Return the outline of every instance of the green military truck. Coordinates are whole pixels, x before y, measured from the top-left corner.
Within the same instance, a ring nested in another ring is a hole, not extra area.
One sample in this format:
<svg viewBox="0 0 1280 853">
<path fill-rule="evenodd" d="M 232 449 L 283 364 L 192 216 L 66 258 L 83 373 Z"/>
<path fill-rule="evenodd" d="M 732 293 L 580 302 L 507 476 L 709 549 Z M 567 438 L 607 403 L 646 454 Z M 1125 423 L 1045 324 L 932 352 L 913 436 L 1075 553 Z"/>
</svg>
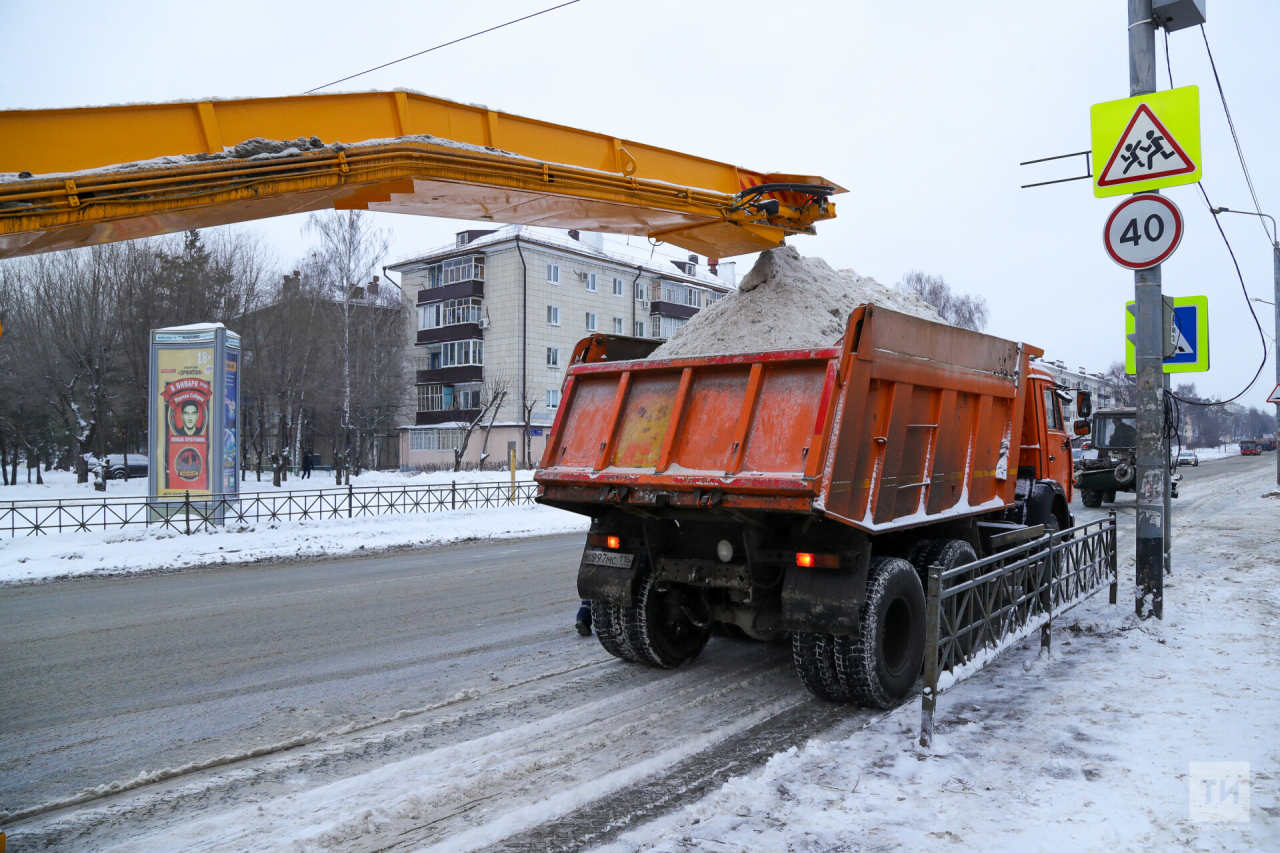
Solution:
<svg viewBox="0 0 1280 853">
<path fill-rule="evenodd" d="M 1096 508 L 1105 503 L 1114 503 L 1117 492 L 1136 492 L 1137 452 L 1136 408 L 1131 407 L 1097 409 L 1093 414 L 1090 445 L 1083 449 L 1076 474 L 1076 483 L 1084 507 Z M 1171 484 L 1172 497 L 1177 498 L 1177 481 Z"/>
</svg>

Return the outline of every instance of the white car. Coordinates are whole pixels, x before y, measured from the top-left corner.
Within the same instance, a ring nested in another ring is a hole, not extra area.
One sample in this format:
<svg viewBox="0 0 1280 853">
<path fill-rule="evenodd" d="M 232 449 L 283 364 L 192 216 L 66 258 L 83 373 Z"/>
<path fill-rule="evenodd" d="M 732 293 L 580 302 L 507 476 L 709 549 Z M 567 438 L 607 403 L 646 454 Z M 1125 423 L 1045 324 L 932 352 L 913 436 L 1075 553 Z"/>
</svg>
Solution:
<svg viewBox="0 0 1280 853">
<path fill-rule="evenodd" d="M 1182 466 L 1189 465 L 1194 467 L 1198 467 L 1198 458 L 1193 450 L 1182 450 L 1177 457 L 1177 465 Z"/>
</svg>

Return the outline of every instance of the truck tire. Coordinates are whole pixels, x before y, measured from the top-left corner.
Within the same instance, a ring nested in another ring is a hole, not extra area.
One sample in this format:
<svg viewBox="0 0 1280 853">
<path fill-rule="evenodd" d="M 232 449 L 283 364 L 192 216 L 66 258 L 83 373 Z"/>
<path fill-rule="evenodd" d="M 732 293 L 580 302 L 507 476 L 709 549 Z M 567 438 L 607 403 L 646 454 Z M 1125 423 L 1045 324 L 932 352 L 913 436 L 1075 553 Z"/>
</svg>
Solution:
<svg viewBox="0 0 1280 853">
<path fill-rule="evenodd" d="M 1114 503 L 1116 496 L 1116 490 L 1107 490 L 1103 496 L 1104 502 L 1109 503 Z"/>
<path fill-rule="evenodd" d="M 619 607 L 619 613 L 628 643 L 638 662 L 661 668 L 674 668 L 696 657 L 706 645 L 711 633 L 710 619 L 705 625 L 698 625 L 690 615 L 690 609 L 682 598 L 684 591 L 679 588 L 659 590 L 651 567 L 645 561 L 637 573 L 638 592 L 635 607 Z"/>
<path fill-rule="evenodd" d="M 591 604 L 592 624 L 601 645 L 608 653 L 624 661 L 637 662 L 639 658 L 631 648 L 623 630 L 618 606 L 604 600 L 592 600 Z"/>
<path fill-rule="evenodd" d="M 920 673 L 925 643 L 925 596 L 915 567 L 904 559 L 885 557 L 872 557 L 865 600 L 860 612 L 860 629 L 857 636 L 835 638 L 835 657 L 838 675 L 849 697 L 863 706 L 887 709 L 907 695 Z M 959 540 L 941 540 L 938 545 L 954 542 L 970 547 Z"/>
<path fill-rule="evenodd" d="M 819 698 L 832 701 L 848 701 L 848 696 L 838 676 L 835 658 L 835 639 L 832 635 L 813 632 L 793 632 L 792 637 L 793 660 L 798 676 L 809 691 Z"/>
<path fill-rule="evenodd" d="M 1086 507 L 1091 508 L 1097 508 L 1101 507 L 1103 500 L 1103 492 L 1095 490 L 1085 489 L 1079 489 L 1082 504 Z"/>
</svg>

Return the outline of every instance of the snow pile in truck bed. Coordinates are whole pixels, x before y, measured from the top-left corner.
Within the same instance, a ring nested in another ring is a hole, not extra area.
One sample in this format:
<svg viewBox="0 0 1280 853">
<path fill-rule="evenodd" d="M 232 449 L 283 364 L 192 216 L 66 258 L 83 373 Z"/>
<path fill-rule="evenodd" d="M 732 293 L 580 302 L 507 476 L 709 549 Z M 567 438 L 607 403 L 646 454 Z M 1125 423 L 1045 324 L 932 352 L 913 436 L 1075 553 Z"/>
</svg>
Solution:
<svg viewBox="0 0 1280 853">
<path fill-rule="evenodd" d="M 834 270 L 821 258 L 805 258 L 790 246 L 763 252 L 738 289 L 697 314 L 649 357 L 666 358 L 835 346 L 844 334 L 850 313 L 860 304 L 871 303 L 935 322 L 945 322 L 934 308 L 915 295 L 900 292 L 850 270 Z"/>
</svg>

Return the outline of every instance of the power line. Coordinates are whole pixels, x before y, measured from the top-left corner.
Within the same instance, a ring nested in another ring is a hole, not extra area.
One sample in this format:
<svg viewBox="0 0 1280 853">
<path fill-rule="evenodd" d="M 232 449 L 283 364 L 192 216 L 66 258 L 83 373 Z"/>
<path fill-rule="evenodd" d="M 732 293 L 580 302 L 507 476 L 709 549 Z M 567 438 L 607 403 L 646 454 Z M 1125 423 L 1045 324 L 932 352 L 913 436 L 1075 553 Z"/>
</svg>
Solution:
<svg viewBox="0 0 1280 853">
<path fill-rule="evenodd" d="M 1208 41 L 1203 23 L 1200 28 L 1215 81 L 1222 103 L 1228 124 L 1248 188 L 1255 206 L 1255 212 L 1261 215 L 1261 208 L 1251 176 L 1247 166 L 1240 142 L 1218 73 Z M 1268 238 L 1268 242 L 1274 245 L 1276 238 L 1267 228 L 1266 222 L 1260 218 L 1261 223 Z"/>
<path fill-rule="evenodd" d="M 418 52 L 348 76 L 306 91 L 302 94 L 310 94 L 329 87 L 428 53 L 516 24 L 565 7 L 580 2 L 580 0 L 568 0 L 568 1 L 516 19 L 446 42 Z"/>
<path fill-rule="evenodd" d="M 1239 399 L 1253 387 L 1266 365 L 1268 354 L 1268 348 L 1265 335 L 1250 298 L 1237 260 L 1228 238 L 1218 218 L 1218 214 L 1213 214 L 1215 224 L 1231 257 L 1234 266 L 1251 315 L 1258 329 L 1263 350 L 1263 356 L 1255 375 L 1244 389 L 1229 399 L 1217 401 L 1195 401 L 1179 397 L 1171 392 L 1166 392 L 1177 401 L 1197 406 L 1221 406 Z M 1200 191 L 1211 214 L 1214 209 L 1201 182 L 1197 182 L 1196 186 Z"/>
</svg>

